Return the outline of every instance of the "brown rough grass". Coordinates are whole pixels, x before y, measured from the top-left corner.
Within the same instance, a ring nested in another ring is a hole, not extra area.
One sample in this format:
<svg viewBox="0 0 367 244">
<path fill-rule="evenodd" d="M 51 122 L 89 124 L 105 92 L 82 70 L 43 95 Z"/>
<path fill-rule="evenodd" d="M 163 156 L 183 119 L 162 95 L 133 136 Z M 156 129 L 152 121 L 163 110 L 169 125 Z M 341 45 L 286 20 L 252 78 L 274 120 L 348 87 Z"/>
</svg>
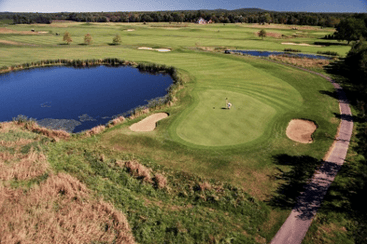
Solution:
<svg viewBox="0 0 367 244">
<path fill-rule="evenodd" d="M 7 147 L 13 147 L 26 145 L 36 140 L 32 139 L 28 139 L 20 138 L 15 141 L 0 141 L 0 146 Z"/>
<path fill-rule="evenodd" d="M 48 169 L 49 165 L 44 154 L 40 154 L 36 153 L 32 150 L 26 156 L 19 154 L 13 155 L 7 152 L 0 153 L 0 179 L 5 180 L 15 179 L 20 180 L 24 180 L 39 176 L 44 174 Z M 4 163 L 7 161 L 12 161 L 15 159 L 20 159 L 20 162 Z"/>
<path fill-rule="evenodd" d="M 205 182 L 199 184 L 201 190 L 203 191 L 207 190 L 211 190 L 212 188 L 211 184 L 209 182 L 205 181 Z"/>
<path fill-rule="evenodd" d="M 282 62 L 287 63 L 298 66 L 306 68 L 322 68 L 325 66 L 329 65 L 330 61 L 329 60 L 315 59 L 302 58 L 292 57 L 287 57 L 279 55 L 272 55 L 268 57 L 270 58 L 270 59 Z"/>
<path fill-rule="evenodd" d="M 282 38 L 282 34 L 269 32 L 266 32 L 266 37 L 267 37 Z M 257 36 L 259 36 L 259 32 L 257 32 L 253 33 Z"/>
<path fill-rule="evenodd" d="M 18 31 L 10 29 L 3 27 L 1 28 L 0 29 L 0 34 L 23 34 L 34 35 L 38 34 L 37 32 L 27 31 Z"/>
<path fill-rule="evenodd" d="M 118 117 L 112 120 L 111 124 L 113 125 L 113 126 L 123 122 L 126 120 L 123 116 L 119 116 L 121 117 Z"/>
<path fill-rule="evenodd" d="M 76 179 L 67 174 L 59 173 L 61 174 L 51 176 L 44 182 L 25 193 L 20 189 L 13 189 L 6 187 L 0 186 L 0 243 L 103 243 L 135 243 L 135 241 L 125 216 L 120 212 L 116 210 L 108 203 L 89 199 L 87 188 Z"/>
<path fill-rule="evenodd" d="M 101 125 L 94 127 L 88 131 L 86 133 L 87 136 L 90 136 L 98 134 L 104 131 L 106 127 L 104 125 Z"/>
<path fill-rule="evenodd" d="M 152 170 L 148 168 L 135 161 L 127 161 L 126 163 L 125 161 L 125 165 L 129 170 L 131 175 L 135 176 L 136 177 L 141 178 L 145 181 L 148 182 L 152 182 L 151 171 Z"/>
<path fill-rule="evenodd" d="M 48 129 L 44 127 L 40 127 L 38 124 L 33 122 L 29 123 L 24 123 L 12 122 L 15 124 L 19 126 L 23 126 L 27 129 L 33 132 L 39 133 L 55 140 L 55 141 L 59 141 L 61 139 L 66 139 L 70 138 L 70 134 L 67 132 L 63 130 L 54 130 Z"/>
<path fill-rule="evenodd" d="M 166 187 L 167 183 L 167 178 L 161 174 L 159 174 L 159 173 L 155 175 L 154 180 L 158 187 L 158 188 L 162 189 Z"/>
</svg>

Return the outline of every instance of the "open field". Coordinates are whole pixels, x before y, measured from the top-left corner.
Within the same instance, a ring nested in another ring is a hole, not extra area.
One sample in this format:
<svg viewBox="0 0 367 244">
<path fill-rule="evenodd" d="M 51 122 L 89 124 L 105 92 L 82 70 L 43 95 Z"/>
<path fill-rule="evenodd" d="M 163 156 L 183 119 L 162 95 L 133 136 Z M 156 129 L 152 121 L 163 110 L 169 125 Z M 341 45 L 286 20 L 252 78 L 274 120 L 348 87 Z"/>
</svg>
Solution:
<svg viewBox="0 0 367 244">
<path fill-rule="evenodd" d="M 167 28 L 166 24 L 114 24 L 57 23 L 50 25 L 7 25 L 1 26 L 14 31 L 0 32 L 0 67 L 50 59 L 100 59 L 110 57 L 139 62 L 157 63 L 176 67 L 185 81 L 184 87 L 176 95 L 178 99 L 174 106 L 162 108 L 159 112 L 166 112 L 170 116 L 158 122 L 157 129 L 149 132 L 132 132 L 128 127 L 149 115 L 128 120 L 92 137 L 73 136 L 69 140 L 57 142 L 46 140 L 34 143 L 46 156 L 50 165 L 47 172 L 56 174 L 61 172 L 70 174 L 91 189 L 94 195 L 104 198 L 125 215 L 137 243 L 160 243 L 166 242 L 193 243 L 205 243 L 230 240 L 234 243 L 262 243 L 271 239 L 287 216 L 303 184 L 313 173 L 333 141 L 339 121 L 336 116 L 339 112 L 332 85 L 320 77 L 293 68 L 251 57 L 224 54 L 222 50 L 226 48 L 236 49 L 281 50 L 288 47 L 281 42 L 307 43 L 312 45 L 295 47 L 306 53 L 315 53 L 319 51 L 334 51 L 343 56 L 350 50 L 349 46 L 334 41 L 317 39 L 334 31 L 316 27 L 293 30 L 286 26 L 267 26 L 266 32 L 281 34 L 283 38 L 267 37 L 263 40 L 255 35 L 262 27 L 244 24 L 217 24 L 204 26 L 189 24 Z M 289 121 L 295 118 L 307 119 L 315 122 L 318 127 L 313 136 L 314 143 L 302 144 L 289 140 L 285 132 Z M 139 175 L 139 170 L 133 172 L 126 161 L 136 161 L 148 169 L 140 168 L 145 172 L 150 171 L 151 177 Z M 32 188 L 34 184 L 13 179 L 1 182 L 5 186 Z M 69 45 L 62 44 L 62 36 L 65 31 L 69 32 L 74 41 Z M 171 52 L 156 52 L 138 49 L 138 47 L 169 48 Z M 92 34 L 93 45 L 82 45 L 86 33 Z M 23 149 L 14 146 L 10 146 L 3 150 L 12 155 Z M 115 34 L 121 35 L 122 45 L 110 45 Z M 7 131 L 0 134 L 0 141 L 9 141 L 11 133 Z M 158 187 L 159 175 L 166 176 L 166 187 Z M 231 110 L 223 109 L 226 98 L 234 105 Z M 316 42 L 330 43 L 334 45 L 319 47 L 312 46 Z M 30 35 L 23 33 L 32 29 L 42 33 Z M 23 138 L 23 133 L 17 133 L 17 138 Z M 25 44 L 13 46 L 13 42 Z"/>
</svg>

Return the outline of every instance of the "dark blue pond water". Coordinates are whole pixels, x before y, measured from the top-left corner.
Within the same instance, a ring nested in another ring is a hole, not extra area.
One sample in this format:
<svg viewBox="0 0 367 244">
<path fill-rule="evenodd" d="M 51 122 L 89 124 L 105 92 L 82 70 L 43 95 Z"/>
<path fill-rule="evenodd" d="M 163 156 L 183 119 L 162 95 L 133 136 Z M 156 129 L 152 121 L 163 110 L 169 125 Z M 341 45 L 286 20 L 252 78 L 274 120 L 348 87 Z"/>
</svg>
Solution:
<svg viewBox="0 0 367 244">
<path fill-rule="evenodd" d="M 300 57 L 316 59 L 328 59 L 326 60 L 332 59 L 332 58 L 320 55 L 307 54 L 297 53 L 282 52 L 272 51 L 262 51 L 244 50 L 230 50 L 228 51 L 233 52 L 240 53 L 248 55 L 255 56 L 267 57 L 271 55 L 285 55 L 295 57 Z"/>
<path fill-rule="evenodd" d="M 91 68 L 79 69 L 67 67 L 56 67 L 26 70 L 0 75 L 0 121 L 8 121 L 20 114 L 37 119 L 42 125 L 53 124 L 66 124 L 75 126 L 68 131 L 78 132 L 88 129 L 100 124 L 106 124 L 114 116 L 128 111 L 138 106 L 146 105 L 148 100 L 167 95 L 167 89 L 172 83 L 171 76 L 162 74 L 156 75 L 140 73 L 138 69 L 129 67 L 115 67 L 98 66 Z"/>
</svg>

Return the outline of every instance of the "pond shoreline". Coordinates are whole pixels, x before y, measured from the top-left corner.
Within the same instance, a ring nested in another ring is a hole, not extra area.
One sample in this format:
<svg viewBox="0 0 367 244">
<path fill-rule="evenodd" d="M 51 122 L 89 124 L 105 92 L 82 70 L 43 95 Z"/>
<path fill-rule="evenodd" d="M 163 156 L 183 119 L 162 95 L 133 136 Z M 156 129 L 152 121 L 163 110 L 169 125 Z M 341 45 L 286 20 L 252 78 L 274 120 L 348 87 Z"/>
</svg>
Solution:
<svg viewBox="0 0 367 244">
<path fill-rule="evenodd" d="M 55 119 L 54 115 L 44 117 L 31 115 L 34 117 L 40 117 L 36 121 L 41 126 L 56 130 L 61 129 L 71 133 L 79 126 L 83 123 L 83 127 L 85 127 L 84 123 L 89 124 L 95 123 L 97 119 L 100 124 L 108 124 L 114 118 L 122 115 L 126 117 L 139 114 L 143 110 L 153 111 L 157 109 L 160 109 L 166 105 L 172 105 L 176 99 L 175 94 L 179 88 L 183 85 L 183 81 L 177 71 L 174 67 L 151 63 L 139 63 L 111 58 L 106 59 L 90 60 L 67 60 L 63 59 L 53 60 L 46 60 L 7 67 L 2 67 L 0 70 L 0 74 L 8 73 L 25 70 L 29 70 L 39 68 L 69 67 L 78 68 L 92 68 L 101 66 L 112 67 L 126 67 L 136 68 L 141 73 L 147 73 L 155 75 L 160 74 L 165 74 L 170 76 L 171 82 L 168 88 L 164 88 L 167 93 L 163 96 L 159 95 L 153 98 L 145 97 L 147 104 L 143 103 L 139 105 L 134 105 L 127 109 L 123 109 L 114 115 L 110 115 L 102 117 L 95 115 L 91 116 L 96 117 L 91 120 L 84 121 L 80 118 L 73 116 L 69 117 L 60 115 L 61 119 Z M 47 104 L 42 103 L 41 106 L 44 109 L 52 109 L 54 103 L 46 102 Z M 94 99 L 86 99 L 92 102 L 91 106 L 94 107 L 96 106 Z M 84 128 L 80 131 L 76 131 L 75 133 L 81 132 L 91 128 Z M 124 98 L 130 104 L 131 100 L 125 96 Z M 163 84 L 157 83 L 161 90 Z M 21 114 L 14 114 L 13 117 Z M 116 105 L 119 109 L 121 105 Z M 151 85 L 155 86 L 155 83 Z"/>
</svg>

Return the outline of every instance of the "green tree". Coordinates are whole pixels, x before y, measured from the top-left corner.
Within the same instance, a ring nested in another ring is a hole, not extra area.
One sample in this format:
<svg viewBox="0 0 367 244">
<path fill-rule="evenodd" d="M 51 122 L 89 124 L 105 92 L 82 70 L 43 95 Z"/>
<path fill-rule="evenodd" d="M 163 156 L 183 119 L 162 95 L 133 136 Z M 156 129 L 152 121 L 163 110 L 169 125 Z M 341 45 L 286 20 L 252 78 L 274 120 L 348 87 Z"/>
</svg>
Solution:
<svg viewBox="0 0 367 244">
<path fill-rule="evenodd" d="M 122 44 L 121 43 L 122 41 L 120 35 L 116 34 L 116 35 L 113 39 L 113 44 L 116 45 Z"/>
<path fill-rule="evenodd" d="M 92 44 L 92 36 L 90 34 L 86 34 L 84 38 L 84 42 L 87 46 L 88 45 Z"/>
<path fill-rule="evenodd" d="M 349 45 L 350 41 L 354 41 L 358 40 L 365 35 L 366 35 L 367 30 L 366 32 L 367 27 L 362 19 L 351 18 L 347 18 L 340 21 L 340 22 L 337 26 L 336 31 L 334 35 L 337 40 L 347 40 Z"/>
<path fill-rule="evenodd" d="M 351 49 L 348 53 L 344 61 L 344 63 L 347 69 L 347 75 L 350 79 L 350 82 L 358 86 L 362 90 L 367 90 L 367 43 L 362 37 L 360 40 L 353 45 Z"/>
<path fill-rule="evenodd" d="M 258 36 L 262 38 L 263 40 L 265 36 L 266 38 L 266 31 L 263 29 L 259 31 Z"/>
<path fill-rule="evenodd" d="M 70 44 L 72 41 L 72 39 L 69 33 L 69 32 L 66 31 L 63 37 L 63 41 L 64 41 L 68 44 Z"/>
</svg>

